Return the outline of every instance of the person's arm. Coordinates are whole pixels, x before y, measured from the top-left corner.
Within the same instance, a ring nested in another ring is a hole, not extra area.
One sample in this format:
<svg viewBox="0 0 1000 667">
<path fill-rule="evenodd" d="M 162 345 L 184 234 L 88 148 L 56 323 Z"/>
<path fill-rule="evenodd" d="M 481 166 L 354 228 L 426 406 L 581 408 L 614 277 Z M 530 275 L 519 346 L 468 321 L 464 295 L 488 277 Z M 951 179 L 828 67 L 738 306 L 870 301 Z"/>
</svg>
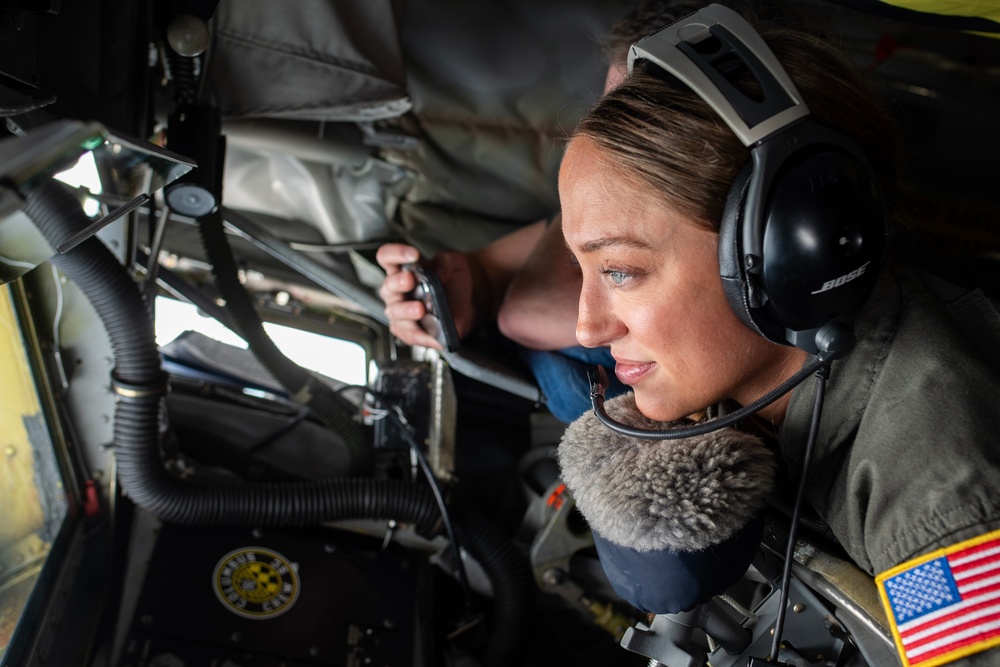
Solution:
<svg viewBox="0 0 1000 667">
<path fill-rule="evenodd" d="M 512 340 L 532 349 L 555 350 L 577 344 L 575 334 L 581 278 L 563 239 L 560 218 L 557 214 L 550 223 L 544 220 L 528 225 L 501 237 L 486 247 L 472 252 L 442 251 L 433 257 L 432 264 L 444 286 L 460 338 L 464 337 L 486 322 L 496 319 L 501 333 Z M 420 258 L 417 249 L 403 244 L 387 244 L 378 249 L 376 258 L 387 274 L 380 291 L 393 334 L 407 344 L 440 347 L 418 324 L 425 313 L 423 303 L 405 298 L 416 285 L 414 274 L 402 269 L 402 265 Z"/>
<path fill-rule="evenodd" d="M 485 322 L 495 319 L 508 286 L 517 272 L 527 261 L 545 229 L 545 221 L 539 221 L 503 236 L 482 249 L 467 253 L 449 250 L 439 252 L 431 261 L 431 265 L 440 278 L 446 293 L 459 336 L 465 337 Z M 419 321 L 425 314 L 424 304 L 407 296 L 416 286 L 416 278 L 412 273 L 403 269 L 403 265 L 420 260 L 419 250 L 406 244 L 390 243 L 379 247 L 375 258 L 387 273 L 379 292 L 385 304 L 391 332 L 404 343 L 441 349 L 436 340 L 421 328 Z"/>
<path fill-rule="evenodd" d="M 499 329 L 507 337 L 529 348 L 544 350 L 553 350 L 577 345 L 576 329 L 581 282 L 580 272 L 564 242 L 561 225 L 561 216 L 557 216 L 544 230 L 529 256 L 510 281 L 497 315 Z"/>
<path fill-rule="evenodd" d="M 487 246 L 469 253 L 472 270 L 482 286 L 481 302 L 484 307 L 483 320 L 495 320 L 501 309 L 508 287 L 525 265 L 543 237 L 546 229 L 546 220 L 541 220 L 520 228 L 497 239 Z"/>
</svg>

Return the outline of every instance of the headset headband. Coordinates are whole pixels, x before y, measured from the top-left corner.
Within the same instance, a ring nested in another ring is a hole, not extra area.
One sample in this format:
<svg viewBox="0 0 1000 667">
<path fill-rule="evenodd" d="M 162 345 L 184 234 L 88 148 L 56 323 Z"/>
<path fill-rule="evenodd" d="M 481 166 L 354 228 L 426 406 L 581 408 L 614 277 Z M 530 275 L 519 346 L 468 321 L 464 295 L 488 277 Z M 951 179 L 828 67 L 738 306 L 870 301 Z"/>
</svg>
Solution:
<svg viewBox="0 0 1000 667">
<path fill-rule="evenodd" d="M 808 115 L 808 107 L 771 50 L 750 24 L 735 11 L 717 4 L 713 4 L 631 45 L 628 57 L 628 71 L 632 71 L 635 60 L 648 60 L 676 77 L 704 99 L 726 123 L 746 147 L 751 147 Z M 733 63 L 735 57 L 760 82 L 762 99 L 757 100 L 747 96 L 726 79 L 724 69 Z M 707 54 L 703 42 L 713 37 L 718 41 Z"/>
</svg>

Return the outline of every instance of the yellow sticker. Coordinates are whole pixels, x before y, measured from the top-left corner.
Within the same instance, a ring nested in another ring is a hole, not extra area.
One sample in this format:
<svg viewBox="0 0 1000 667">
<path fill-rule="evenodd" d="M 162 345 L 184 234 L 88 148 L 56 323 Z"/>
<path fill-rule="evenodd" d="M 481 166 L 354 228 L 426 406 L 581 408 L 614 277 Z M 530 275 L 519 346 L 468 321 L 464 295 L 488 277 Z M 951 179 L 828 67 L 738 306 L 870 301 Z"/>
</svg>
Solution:
<svg viewBox="0 0 1000 667">
<path fill-rule="evenodd" d="M 257 619 L 273 618 L 286 612 L 295 602 L 299 593 L 299 582 L 296 566 L 279 553 L 259 547 L 246 547 L 232 551 L 218 562 L 213 575 L 213 586 L 216 596 L 229 611 L 246 618 Z"/>
</svg>

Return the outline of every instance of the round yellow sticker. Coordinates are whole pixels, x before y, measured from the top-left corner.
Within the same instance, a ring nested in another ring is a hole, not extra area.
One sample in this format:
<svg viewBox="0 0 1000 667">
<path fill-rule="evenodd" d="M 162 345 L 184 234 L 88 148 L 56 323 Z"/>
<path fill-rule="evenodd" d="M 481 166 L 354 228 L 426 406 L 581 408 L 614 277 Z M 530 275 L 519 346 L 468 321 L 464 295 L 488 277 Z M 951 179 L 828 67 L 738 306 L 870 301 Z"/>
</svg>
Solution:
<svg viewBox="0 0 1000 667">
<path fill-rule="evenodd" d="M 217 565 L 213 577 L 213 587 L 216 595 L 226 608 L 238 615 L 254 619 L 272 618 L 286 612 L 296 601 L 299 591 L 299 582 L 295 566 L 282 555 L 270 550 L 258 547 L 247 547 L 232 551 L 221 559 Z"/>
</svg>

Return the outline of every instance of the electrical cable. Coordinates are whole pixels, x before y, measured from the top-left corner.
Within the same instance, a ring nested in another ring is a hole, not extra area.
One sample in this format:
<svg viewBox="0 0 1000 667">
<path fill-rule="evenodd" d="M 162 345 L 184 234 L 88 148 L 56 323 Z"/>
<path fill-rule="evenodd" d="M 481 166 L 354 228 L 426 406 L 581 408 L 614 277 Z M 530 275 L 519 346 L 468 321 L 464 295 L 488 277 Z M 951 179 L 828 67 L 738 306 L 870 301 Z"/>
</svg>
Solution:
<svg viewBox="0 0 1000 667">
<path fill-rule="evenodd" d="M 53 352 L 56 362 L 56 368 L 58 372 L 61 390 L 65 391 L 69 385 L 62 358 L 61 351 L 61 335 L 60 331 L 64 308 L 64 296 L 61 278 L 58 268 L 54 265 L 51 266 L 53 285 L 56 296 L 55 313 L 54 311 L 52 326 L 52 340 Z"/>
<path fill-rule="evenodd" d="M 430 486 L 440 511 L 443 526 L 448 537 L 456 563 L 456 567 L 466 609 L 471 610 L 473 606 L 470 583 L 451 518 L 439 481 L 433 472 L 424 452 L 415 439 L 408 424 L 399 412 L 399 408 L 373 389 L 359 385 L 347 385 L 338 389 L 337 394 L 352 389 L 361 390 L 374 398 L 384 408 L 384 415 L 393 420 L 410 449 L 414 454 Z"/>
<path fill-rule="evenodd" d="M 249 453 L 254 453 L 272 443 L 292 430 L 304 421 L 311 411 L 308 407 L 302 407 L 297 413 L 291 416 L 288 420 L 268 435 L 260 439 L 246 450 Z"/>
<path fill-rule="evenodd" d="M 289 248 L 300 252 L 333 253 L 345 253 L 353 250 L 354 251 L 376 249 L 390 241 L 386 240 L 377 239 L 367 241 L 340 243 L 316 243 L 293 241 L 286 241 Z"/>
<path fill-rule="evenodd" d="M 780 647 L 787 605 L 798 523 L 814 447 L 817 437 L 825 393 L 825 383 L 829 376 L 829 365 L 825 364 L 815 372 L 816 382 L 816 393 L 810 428 L 803 457 L 802 467 L 793 508 L 787 543 L 779 597 L 779 602 L 773 635 L 770 659 L 776 661 Z"/>
<path fill-rule="evenodd" d="M 146 276 L 143 288 L 145 297 L 151 311 L 155 314 L 154 303 L 158 292 L 157 275 L 160 267 L 159 256 L 162 249 L 170 210 L 168 206 L 164 205 L 160 216 L 153 215 L 149 216 L 154 226 L 152 237 L 150 241 L 149 260 L 146 267 Z M 151 206 L 151 211 L 155 211 L 155 207 Z"/>
</svg>

